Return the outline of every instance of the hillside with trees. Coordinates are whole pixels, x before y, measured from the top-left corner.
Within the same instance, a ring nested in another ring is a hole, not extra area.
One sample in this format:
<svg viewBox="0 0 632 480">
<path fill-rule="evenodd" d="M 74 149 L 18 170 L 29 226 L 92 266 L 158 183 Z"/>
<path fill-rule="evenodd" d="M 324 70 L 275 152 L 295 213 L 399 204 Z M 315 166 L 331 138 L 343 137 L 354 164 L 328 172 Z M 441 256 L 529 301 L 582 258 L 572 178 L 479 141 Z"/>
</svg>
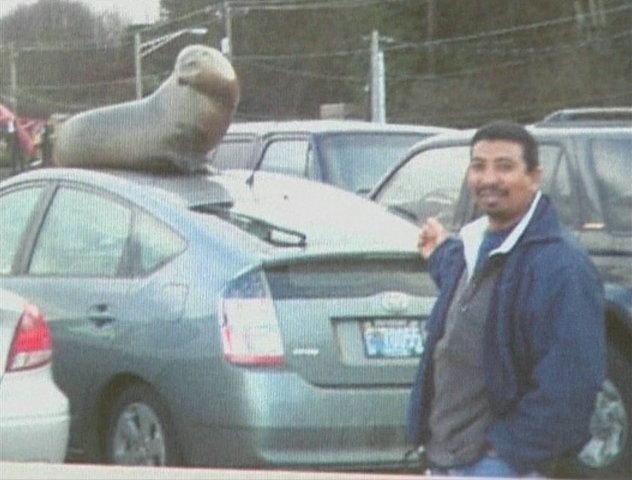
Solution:
<svg viewBox="0 0 632 480">
<path fill-rule="evenodd" d="M 243 90 L 237 118 L 244 120 L 319 117 L 321 104 L 341 103 L 354 106 L 359 116 L 368 119 L 371 78 L 371 34 L 379 32 L 379 48 L 384 58 L 386 121 L 468 127 L 499 116 L 529 122 L 564 107 L 632 105 L 632 2 L 622 0 L 374 0 L 161 0 L 163 19 L 155 25 L 125 26 L 118 17 L 96 15 L 75 1 L 43 0 L 0 18 L 0 103 L 17 103 L 17 111 L 24 116 L 47 116 L 55 112 L 74 112 L 135 98 L 134 33 L 138 32 L 143 42 L 185 29 L 206 27 L 204 38 L 183 34 L 142 59 L 144 95 L 156 88 L 170 72 L 177 52 L 188 43 L 199 42 L 219 48 L 223 44 L 239 75 Z"/>
</svg>

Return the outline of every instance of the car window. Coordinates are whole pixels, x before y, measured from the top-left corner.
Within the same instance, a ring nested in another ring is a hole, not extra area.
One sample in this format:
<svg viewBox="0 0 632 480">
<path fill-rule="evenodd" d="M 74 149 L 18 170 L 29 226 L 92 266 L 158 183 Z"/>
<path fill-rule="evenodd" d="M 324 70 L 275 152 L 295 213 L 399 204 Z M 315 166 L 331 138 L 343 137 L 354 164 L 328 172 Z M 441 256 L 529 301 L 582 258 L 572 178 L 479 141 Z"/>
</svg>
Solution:
<svg viewBox="0 0 632 480">
<path fill-rule="evenodd" d="M 306 177 L 308 170 L 307 165 L 310 158 L 311 149 L 307 140 L 295 139 L 290 140 L 275 140 L 269 143 L 264 151 L 262 160 L 259 166 L 260 170 L 300 177 Z"/>
<path fill-rule="evenodd" d="M 212 166 L 221 169 L 233 168 L 234 169 L 249 169 L 253 167 L 252 163 L 254 156 L 253 152 L 254 146 L 254 139 L 225 139 L 221 142 L 208 154 L 209 162 Z"/>
<path fill-rule="evenodd" d="M 380 191 L 376 200 L 393 211 L 402 215 L 415 223 L 419 223 L 431 216 L 437 217 L 446 225 L 452 226 L 454 219 L 454 215 L 461 188 L 469 162 L 469 145 L 434 148 L 421 151 L 404 164 L 389 180 Z"/>
<path fill-rule="evenodd" d="M 40 187 L 36 188 L 28 188 L 14 191 L 2 196 L 0 202 L 0 274 L 9 274 L 16 254 L 22 242 L 23 237 L 28 225 L 28 222 L 39 199 L 43 188 Z"/>
<path fill-rule="evenodd" d="M 29 269 L 30 274 L 41 274 L 113 277 L 117 274 L 130 229 L 132 214 L 129 208 L 102 196 L 81 190 L 66 188 L 62 188 L 56 193 L 37 240 Z"/>
<path fill-rule="evenodd" d="M 582 216 L 578 209 L 580 208 L 579 191 L 573 183 L 572 176 L 570 170 L 570 157 L 568 152 L 564 146 L 559 144 L 545 144 L 541 143 L 538 150 L 540 163 L 542 170 L 541 190 L 550 195 L 563 223 L 568 226 L 574 228 L 579 228 Z"/>
<path fill-rule="evenodd" d="M 609 231 L 618 232 L 632 232 L 632 139 L 596 139 L 591 142 L 592 157 L 594 164 L 595 174 L 605 222 Z"/>
<path fill-rule="evenodd" d="M 139 273 L 144 274 L 153 271 L 173 258 L 185 249 L 186 243 L 178 234 L 156 219 L 143 213 L 139 215 L 135 228 L 134 239 L 133 245 L 137 246 L 137 266 L 135 270 Z"/>
<path fill-rule="evenodd" d="M 355 133 L 325 135 L 319 142 L 319 149 L 329 177 L 329 182 L 343 189 L 357 193 L 368 193 L 382 176 L 395 162 L 401 158 L 407 149 L 425 136 L 407 133 L 403 134 L 372 132 L 368 133 Z"/>
</svg>

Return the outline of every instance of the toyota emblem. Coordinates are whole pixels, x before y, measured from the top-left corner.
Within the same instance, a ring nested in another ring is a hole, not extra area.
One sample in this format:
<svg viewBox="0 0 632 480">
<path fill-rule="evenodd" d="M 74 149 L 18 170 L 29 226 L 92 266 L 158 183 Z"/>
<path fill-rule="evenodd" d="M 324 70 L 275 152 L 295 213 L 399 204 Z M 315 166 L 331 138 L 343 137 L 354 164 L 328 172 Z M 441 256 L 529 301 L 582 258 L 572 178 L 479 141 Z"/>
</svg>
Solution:
<svg viewBox="0 0 632 480">
<path fill-rule="evenodd" d="M 404 293 L 400 292 L 383 292 L 381 301 L 382 305 L 385 310 L 391 313 L 400 313 L 404 311 L 408 308 L 410 299 L 408 295 Z"/>
</svg>

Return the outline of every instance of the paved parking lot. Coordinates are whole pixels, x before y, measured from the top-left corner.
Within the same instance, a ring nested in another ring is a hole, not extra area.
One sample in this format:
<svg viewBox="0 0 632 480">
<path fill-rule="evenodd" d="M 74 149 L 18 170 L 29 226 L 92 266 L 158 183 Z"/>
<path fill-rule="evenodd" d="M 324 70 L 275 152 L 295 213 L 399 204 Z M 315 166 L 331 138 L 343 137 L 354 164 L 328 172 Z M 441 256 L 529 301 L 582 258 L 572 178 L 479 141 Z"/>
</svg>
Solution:
<svg viewBox="0 0 632 480">
<path fill-rule="evenodd" d="M 5 480 L 24 480 L 28 479 L 39 480 L 82 480 L 86 479 L 95 480 L 139 479 L 168 480 L 193 480 L 197 479 L 216 480 L 326 480 L 418 480 L 421 476 L 386 474 L 319 472 L 279 471 L 208 469 L 178 468 L 132 467 L 66 464 L 17 463 L 0 462 L 0 479 Z"/>
</svg>

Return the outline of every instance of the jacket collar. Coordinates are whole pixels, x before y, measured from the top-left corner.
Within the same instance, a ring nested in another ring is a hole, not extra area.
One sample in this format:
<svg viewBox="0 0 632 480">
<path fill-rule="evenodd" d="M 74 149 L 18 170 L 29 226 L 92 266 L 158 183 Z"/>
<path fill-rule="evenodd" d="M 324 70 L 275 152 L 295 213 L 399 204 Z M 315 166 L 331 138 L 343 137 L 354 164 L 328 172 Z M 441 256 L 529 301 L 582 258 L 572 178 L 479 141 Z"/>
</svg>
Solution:
<svg viewBox="0 0 632 480">
<path fill-rule="evenodd" d="M 488 227 L 489 223 L 489 218 L 485 215 L 474 221 L 465 225 L 459 233 L 464 245 L 464 254 L 467 267 L 468 276 L 468 280 L 471 278 L 477 261 L 478 251 L 483 239 L 484 234 Z M 533 217 L 542 197 L 541 191 L 537 191 L 535 196 L 527 212 L 515 226 L 499 247 L 491 251 L 489 256 L 509 253 L 514 247 L 529 225 Z"/>
</svg>

